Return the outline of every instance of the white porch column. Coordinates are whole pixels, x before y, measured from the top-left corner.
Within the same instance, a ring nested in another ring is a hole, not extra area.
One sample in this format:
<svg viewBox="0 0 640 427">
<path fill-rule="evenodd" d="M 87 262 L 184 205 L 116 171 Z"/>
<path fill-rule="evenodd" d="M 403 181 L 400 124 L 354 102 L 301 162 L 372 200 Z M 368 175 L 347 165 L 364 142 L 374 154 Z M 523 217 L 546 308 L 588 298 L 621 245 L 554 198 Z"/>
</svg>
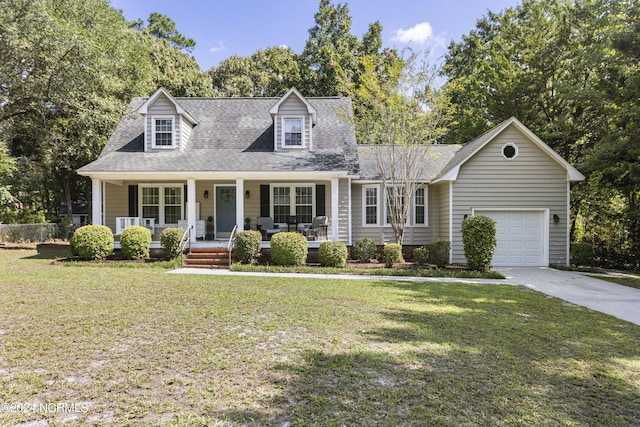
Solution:
<svg viewBox="0 0 640 427">
<path fill-rule="evenodd" d="M 236 224 L 238 227 L 238 231 L 244 230 L 244 196 L 245 198 L 244 189 L 244 179 L 236 179 Z"/>
<path fill-rule="evenodd" d="M 195 231 L 196 227 L 196 188 L 195 179 L 187 179 L 187 219 L 188 227 L 192 227 L 191 235 L 190 236 L 191 242 L 196 242 L 196 235 Z"/>
<path fill-rule="evenodd" d="M 102 209 L 103 211 L 102 202 L 102 181 L 96 178 L 92 178 L 92 218 L 91 223 L 94 225 L 103 225 L 102 216 Z"/>
<path fill-rule="evenodd" d="M 332 178 L 331 181 L 331 241 L 338 241 L 339 209 L 339 178 Z"/>
</svg>

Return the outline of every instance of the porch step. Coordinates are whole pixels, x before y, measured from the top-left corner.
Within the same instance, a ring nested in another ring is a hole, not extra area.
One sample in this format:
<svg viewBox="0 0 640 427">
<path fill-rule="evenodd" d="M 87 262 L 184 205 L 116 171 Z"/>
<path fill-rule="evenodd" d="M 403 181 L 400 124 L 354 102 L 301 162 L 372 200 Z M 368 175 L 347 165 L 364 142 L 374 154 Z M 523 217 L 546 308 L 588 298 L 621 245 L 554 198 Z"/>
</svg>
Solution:
<svg viewBox="0 0 640 427">
<path fill-rule="evenodd" d="M 184 263 L 185 267 L 194 268 L 229 268 L 229 254 L 227 248 L 192 248 Z"/>
</svg>

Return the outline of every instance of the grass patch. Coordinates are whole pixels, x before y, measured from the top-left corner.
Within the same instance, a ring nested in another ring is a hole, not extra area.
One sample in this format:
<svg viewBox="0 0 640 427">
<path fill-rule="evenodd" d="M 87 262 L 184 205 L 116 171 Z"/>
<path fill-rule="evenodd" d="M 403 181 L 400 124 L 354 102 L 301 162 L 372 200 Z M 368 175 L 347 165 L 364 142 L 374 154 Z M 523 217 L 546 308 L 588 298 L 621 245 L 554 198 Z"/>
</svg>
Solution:
<svg viewBox="0 0 640 427">
<path fill-rule="evenodd" d="M 636 276 L 635 277 L 623 276 L 598 275 L 588 275 L 591 277 L 602 280 L 638 289 L 640 289 L 640 277 Z"/>
<path fill-rule="evenodd" d="M 231 267 L 231 271 L 242 272 L 262 272 L 295 273 L 330 274 L 348 274 L 361 275 L 384 276 L 440 277 L 449 278 L 474 278 L 497 279 L 505 279 L 505 276 L 500 272 L 496 271 L 482 272 L 457 269 L 415 269 L 381 268 L 370 269 L 358 268 L 339 268 L 315 266 L 299 266 L 295 267 L 268 265 L 251 265 L 235 263 Z"/>
<path fill-rule="evenodd" d="M 222 426 L 309 425 L 593 425 L 634 426 L 640 418 L 640 327 L 518 286 L 459 283 L 411 283 L 387 280 L 362 281 L 164 274 L 161 270 L 130 269 L 61 264 L 37 257 L 37 250 L 0 250 L 0 402 L 65 403 L 88 409 L 85 413 L 0 412 L 0 426 L 43 420 L 55 425 L 217 425 Z"/>
</svg>

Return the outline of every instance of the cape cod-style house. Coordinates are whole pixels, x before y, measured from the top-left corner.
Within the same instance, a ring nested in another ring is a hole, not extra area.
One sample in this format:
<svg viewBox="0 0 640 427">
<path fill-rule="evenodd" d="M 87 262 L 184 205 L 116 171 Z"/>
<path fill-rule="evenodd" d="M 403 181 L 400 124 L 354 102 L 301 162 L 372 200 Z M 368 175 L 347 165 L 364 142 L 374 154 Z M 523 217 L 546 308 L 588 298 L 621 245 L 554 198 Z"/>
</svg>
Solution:
<svg viewBox="0 0 640 427">
<path fill-rule="evenodd" d="M 351 101 L 344 97 L 305 97 L 294 87 L 280 98 L 174 98 L 162 87 L 148 98 L 134 98 L 97 160 L 79 169 L 78 173 L 92 178 L 92 223 L 108 225 L 117 236 L 127 224 L 143 224 L 152 229 L 156 248 L 161 230 L 167 227 L 193 227 L 191 247 L 225 246 L 234 226 L 262 230 L 267 248 L 269 236 L 283 229 L 307 233 L 310 247 L 317 246 L 322 239 L 341 241 L 350 246 L 360 237 L 370 237 L 379 245 L 394 241 L 391 227 L 386 221 L 384 191 L 381 178 L 367 146 L 357 146 L 354 130 L 343 115 L 352 113 Z M 493 266 L 543 266 L 568 263 L 570 183 L 585 178 L 514 117 L 464 145 L 428 145 L 424 151 L 425 173 L 411 201 L 411 210 L 404 245 L 419 246 L 440 238 L 451 241 L 451 263 L 465 263 L 460 229 L 463 218 L 481 213 L 497 220 L 498 243 Z"/>
</svg>

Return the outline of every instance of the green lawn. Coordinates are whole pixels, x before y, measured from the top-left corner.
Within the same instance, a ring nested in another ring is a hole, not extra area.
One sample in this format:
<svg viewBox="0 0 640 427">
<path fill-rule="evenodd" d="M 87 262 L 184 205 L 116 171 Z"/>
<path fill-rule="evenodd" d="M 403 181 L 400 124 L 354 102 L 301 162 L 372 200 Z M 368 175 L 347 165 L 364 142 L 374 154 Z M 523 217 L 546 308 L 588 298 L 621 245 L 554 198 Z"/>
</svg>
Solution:
<svg viewBox="0 0 640 427">
<path fill-rule="evenodd" d="M 594 275 L 590 275 L 590 276 L 598 279 L 603 280 L 622 285 L 638 289 L 640 289 L 640 276 L 630 277 L 630 275 L 624 276 L 616 276 Z"/>
<path fill-rule="evenodd" d="M 640 418 L 640 327 L 521 288 L 511 286 L 433 283 L 420 284 L 378 280 L 360 281 L 169 275 L 161 269 L 98 267 L 51 262 L 52 252 L 30 250 L 0 250 L 0 404 L 41 403 L 50 410 L 0 412 L 0 426 L 48 418 L 50 425 L 157 425 L 276 426 L 433 425 L 619 426 L 638 425 Z M 57 404 L 77 405 L 80 410 L 51 410 Z"/>
</svg>

